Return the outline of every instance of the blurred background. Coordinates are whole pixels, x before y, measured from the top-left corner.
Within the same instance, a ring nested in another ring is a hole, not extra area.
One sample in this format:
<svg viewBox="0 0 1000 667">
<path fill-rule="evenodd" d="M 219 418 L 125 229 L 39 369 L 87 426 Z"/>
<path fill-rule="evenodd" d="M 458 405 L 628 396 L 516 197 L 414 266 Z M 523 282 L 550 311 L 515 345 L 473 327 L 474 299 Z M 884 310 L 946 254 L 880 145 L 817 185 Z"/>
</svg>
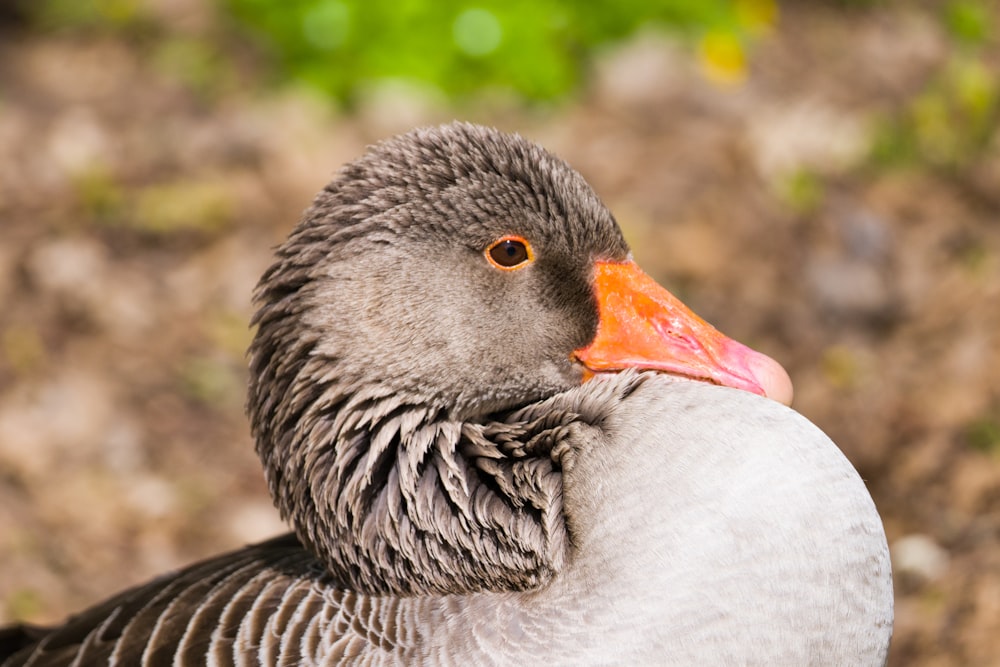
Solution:
<svg viewBox="0 0 1000 667">
<path fill-rule="evenodd" d="M 165 570 L 284 530 L 266 494 L 243 414 L 250 291 L 271 253 L 334 170 L 374 141 L 409 128 L 458 118 L 496 125 L 536 140 L 577 166 L 617 215 L 641 265 L 722 331 L 781 360 L 796 382 L 796 408 L 828 432 L 858 467 L 882 512 L 893 553 L 898 598 L 891 665 L 1000 665 L 1000 6 L 987 0 L 774 2 L 770 0 L 563 1 L 419 0 L 4 0 L 0 5 L 0 621 L 48 622 Z"/>
</svg>

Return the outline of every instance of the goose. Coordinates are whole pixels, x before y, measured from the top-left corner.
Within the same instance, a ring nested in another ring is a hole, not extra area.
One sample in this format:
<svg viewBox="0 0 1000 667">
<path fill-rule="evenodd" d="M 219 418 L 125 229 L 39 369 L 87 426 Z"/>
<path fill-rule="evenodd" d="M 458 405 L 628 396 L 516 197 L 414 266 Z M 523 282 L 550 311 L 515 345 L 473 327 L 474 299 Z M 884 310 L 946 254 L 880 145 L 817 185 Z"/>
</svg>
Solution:
<svg viewBox="0 0 1000 667">
<path fill-rule="evenodd" d="M 270 493 L 294 532 L 186 567 L 114 596 L 53 628 L 14 626 L 0 632 L 1 665 L 89 665 L 877 665 L 885 664 L 894 617 L 890 565 L 882 522 L 861 478 L 833 442 L 790 407 L 791 381 L 778 363 L 731 340 L 701 320 L 636 265 L 616 221 L 582 177 L 561 160 L 526 139 L 481 126 L 456 123 L 417 130 L 380 143 L 346 166 L 317 196 L 256 287 L 247 411 Z"/>
</svg>

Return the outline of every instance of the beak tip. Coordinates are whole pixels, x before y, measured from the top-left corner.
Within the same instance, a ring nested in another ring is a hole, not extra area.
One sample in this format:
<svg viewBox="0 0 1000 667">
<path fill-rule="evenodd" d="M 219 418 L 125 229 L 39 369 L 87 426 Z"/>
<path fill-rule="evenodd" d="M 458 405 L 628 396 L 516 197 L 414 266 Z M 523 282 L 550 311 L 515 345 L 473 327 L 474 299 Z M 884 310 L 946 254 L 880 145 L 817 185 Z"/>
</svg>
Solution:
<svg viewBox="0 0 1000 667">
<path fill-rule="evenodd" d="M 793 384 L 787 372 L 777 361 L 763 354 L 759 354 L 754 357 L 751 362 L 753 374 L 764 391 L 766 397 L 781 403 L 787 406 L 791 405 L 794 394 Z"/>
</svg>

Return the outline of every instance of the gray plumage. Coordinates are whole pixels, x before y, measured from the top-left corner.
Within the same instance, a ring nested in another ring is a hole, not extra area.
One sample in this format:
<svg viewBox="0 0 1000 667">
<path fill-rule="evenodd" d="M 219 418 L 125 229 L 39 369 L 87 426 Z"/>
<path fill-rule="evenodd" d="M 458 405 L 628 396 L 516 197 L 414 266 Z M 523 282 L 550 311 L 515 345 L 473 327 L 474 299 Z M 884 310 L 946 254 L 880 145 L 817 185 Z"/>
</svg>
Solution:
<svg viewBox="0 0 1000 667">
<path fill-rule="evenodd" d="M 529 456 L 520 452 L 536 434 L 519 425 L 502 428 L 482 417 L 580 385 L 581 371 L 569 355 L 595 335 L 597 317 L 588 278 L 592 257 L 627 258 L 628 250 L 610 213 L 576 172 L 535 145 L 481 127 L 455 125 L 442 129 L 418 131 L 375 147 L 321 192 L 258 286 L 257 335 L 252 345 L 249 415 L 272 494 L 304 543 L 321 556 L 329 570 L 356 590 L 371 593 L 462 592 L 539 586 L 558 570 L 565 557 L 565 530 L 560 516 L 558 471 L 545 452 Z M 502 275 L 482 260 L 482 249 L 493 239 L 512 233 L 532 238 L 539 261 L 530 274 Z M 463 454 L 470 445 L 481 451 L 474 459 Z"/>
<path fill-rule="evenodd" d="M 610 213 L 576 172 L 532 143 L 493 130 L 455 123 L 387 141 L 344 169 L 317 198 L 258 285 L 248 413 L 271 493 L 297 533 L 212 559 L 121 594 L 52 630 L 16 628 L 0 635 L 2 665 L 135 664 L 612 665 L 762 664 L 869 665 L 884 664 L 892 623 L 891 576 L 882 525 L 860 478 L 832 442 L 792 410 L 749 393 L 632 370 L 587 381 L 569 355 L 593 338 L 598 322 L 589 269 L 597 259 L 625 260 L 629 251 Z M 536 258 L 529 271 L 499 272 L 483 260 L 483 247 L 512 233 L 530 239 Z"/>
</svg>

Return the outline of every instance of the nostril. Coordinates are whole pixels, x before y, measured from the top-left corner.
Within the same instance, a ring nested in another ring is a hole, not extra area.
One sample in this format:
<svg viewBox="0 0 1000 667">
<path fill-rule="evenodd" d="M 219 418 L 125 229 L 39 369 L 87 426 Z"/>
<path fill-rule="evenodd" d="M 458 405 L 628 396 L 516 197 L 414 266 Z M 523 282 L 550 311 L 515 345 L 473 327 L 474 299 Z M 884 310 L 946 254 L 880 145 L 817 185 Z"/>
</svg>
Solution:
<svg viewBox="0 0 1000 667">
<path fill-rule="evenodd" d="M 690 350 L 699 350 L 703 349 L 703 345 L 695 336 L 679 331 L 679 327 L 673 327 L 671 322 L 660 322 L 658 321 L 653 324 L 655 330 L 661 337 L 671 339 L 676 344 L 682 345 Z"/>
</svg>

